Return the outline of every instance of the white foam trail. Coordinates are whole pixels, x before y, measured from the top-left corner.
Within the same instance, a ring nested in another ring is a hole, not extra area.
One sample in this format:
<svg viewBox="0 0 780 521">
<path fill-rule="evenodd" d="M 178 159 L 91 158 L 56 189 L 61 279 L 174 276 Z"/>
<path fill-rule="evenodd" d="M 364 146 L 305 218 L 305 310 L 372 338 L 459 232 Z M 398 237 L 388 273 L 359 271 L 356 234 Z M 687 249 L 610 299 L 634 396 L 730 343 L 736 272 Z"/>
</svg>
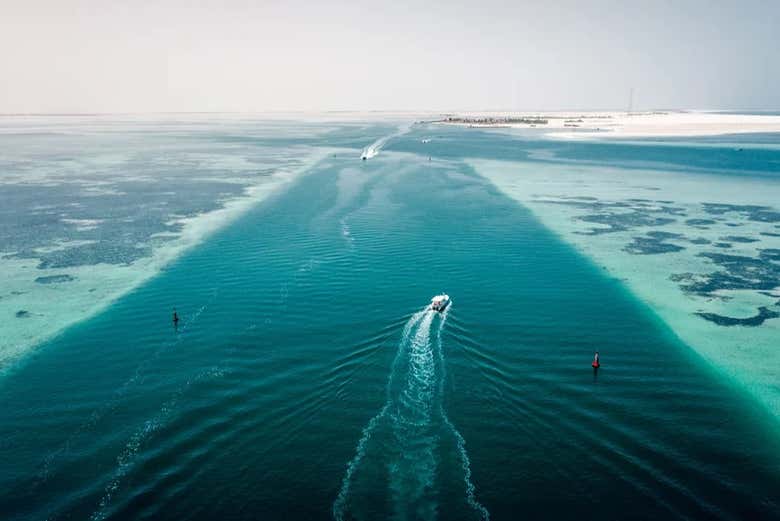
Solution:
<svg viewBox="0 0 780 521">
<path fill-rule="evenodd" d="M 200 306 L 192 315 L 184 317 L 183 325 L 177 329 L 175 339 L 169 342 L 164 343 L 149 356 L 143 359 L 137 366 L 131 377 L 115 390 L 110 400 L 100 407 L 92 411 L 85 422 L 81 424 L 72 432 L 61 446 L 47 455 L 42 462 L 31 490 L 33 491 L 48 481 L 52 467 L 56 459 L 68 454 L 75 440 L 97 424 L 102 418 L 111 413 L 119 406 L 123 397 L 128 393 L 132 386 L 143 382 L 147 367 L 159 358 L 163 351 L 178 345 L 186 336 L 187 329 L 196 323 L 201 315 L 214 300 L 218 292 L 218 287 L 207 303 Z"/>
<path fill-rule="evenodd" d="M 339 221 L 341 228 L 342 235 L 351 247 L 354 245 L 354 239 L 351 234 L 351 230 L 349 224 L 347 220 L 347 216 L 343 216 Z"/>
<path fill-rule="evenodd" d="M 427 308 L 412 315 L 405 325 L 399 344 L 396 356 L 391 366 L 391 371 L 387 386 L 387 400 L 382 408 L 368 423 L 364 428 L 355 450 L 355 456 L 348 462 L 347 467 L 338 496 L 334 502 L 332 509 L 333 517 L 338 521 L 343 521 L 347 503 L 352 483 L 353 476 L 364 456 L 367 444 L 381 419 L 386 415 L 391 403 L 390 390 L 393 377 L 412 329 L 423 317 L 428 312 Z"/>
<path fill-rule="evenodd" d="M 476 498 L 476 488 L 471 479 L 470 459 L 466 450 L 466 444 L 465 440 L 448 417 L 443 406 L 443 400 L 440 403 L 440 413 L 445 423 L 451 431 L 455 439 L 461 461 L 461 465 L 464 473 L 464 481 L 466 488 L 467 502 L 475 511 L 479 513 L 483 520 L 488 521 L 490 517 L 489 512 Z M 451 306 L 443 313 L 437 332 L 437 352 L 439 360 L 441 377 L 439 382 L 440 388 L 440 396 L 443 397 L 443 390 L 445 379 L 445 370 L 442 343 L 442 332 Z"/>
<path fill-rule="evenodd" d="M 370 159 L 378 155 L 387 142 L 394 138 L 402 135 L 408 132 L 411 128 L 412 124 L 406 124 L 399 127 L 398 131 L 387 136 L 380 138 L 366 148 L 364 148 L 361 154 L 361 159 Z"/>
<path fill-rule="evenodd" d="M 471 468 L 465 440 L 448 417 L 443 406 L 445 370 L 442 342 L 442 332 L 450 309 L 442 314 L 436 331 L 435 346 L 430 337 L 433 320 L 438 314 L 426 308 L 413 316 L 406 324 L 388 382 L 388 398 L 381 410 L 364 428 L 353 458 L 348 464 L 340 492 L 333 506 L 333 516 L 338 521 L 344 520 L 354 474 L 365 456 L 368 443 L 384 418 L 390 419 L 397 457 L 388 467 L 395 519 L 435 519 L 437 511 L 433 488 L 436 478 L 436 449 L 439 439 L 432 417 L 438 391 L 438 412 L 446 428 L 453 436 L 461 464 L 467 504 L 485 521 L 490 519 L 489 511 L 476 499 L 476 488 L 471 479 Z M 408 353 L 408 370 L 403 388 L 394 397 L 392 389 L 404 351 Z M 440 375 L 436 375 L 437 359 Z"/>
<path fill-rule="evenodd" d="M 420 322 L 410 345 L 409 354 L 409 367 L 405 387 L 391 408 L 395 443 L 400 456 L 396 462 L 390 466 L 390 486 L 394 501 L 394 518 L 402 520 L 411 517 L 415 519 L 434 519 L 436 515 L 436 504 L 432 501 L 425 501 L 426 496 L 430 496 L 435 482 L 437 465 L 435 451 L 438 439 L 432 428 L 431 413 L 436 390 L 435 361 L 430 339 L 431 326 L 436 312 L 428 311 Z"/>
<path fill-rule="evenodd" d="M 206 379 L 217 378 L 224 376 L 224 370 L 215 366 L 200 373 L 188 381 L 174 393 L 172 397 L 164 403 L 156 415 L 147 421 L 133 434 L 116 460 L 117 465 L 109 482 L 106 486 L 97 508 L 90 517 L 90 521 L 102 521 L 108 517 L 107 509 L 110 505 L 115 494 L 119 489 L 122 480 L 133 467 L 137 456 L 143 445 L 148 439 L 152 435 L 165 425 L 175 410 L 179 401 L 192 386 Z"/>
</svg>

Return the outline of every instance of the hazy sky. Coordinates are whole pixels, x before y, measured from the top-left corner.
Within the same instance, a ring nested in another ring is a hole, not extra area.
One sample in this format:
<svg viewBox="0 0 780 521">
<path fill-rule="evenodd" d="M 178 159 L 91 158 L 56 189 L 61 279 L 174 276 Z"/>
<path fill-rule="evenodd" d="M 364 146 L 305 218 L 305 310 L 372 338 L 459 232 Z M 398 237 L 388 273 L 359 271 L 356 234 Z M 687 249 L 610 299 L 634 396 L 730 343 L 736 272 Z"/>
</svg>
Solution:
<svg viewBox="0 0 780 521">
<path fill-rule="evenodd" d="M 284 1 L 0 0 L 0 112 L 88 112 L 323 110 L 398 110 L 626 108 L 630 87 L 635 87 L 634 108 L 780 108 L 780 0 L 728 2 L 716 1 L 472 1 Z"/>
</svg>

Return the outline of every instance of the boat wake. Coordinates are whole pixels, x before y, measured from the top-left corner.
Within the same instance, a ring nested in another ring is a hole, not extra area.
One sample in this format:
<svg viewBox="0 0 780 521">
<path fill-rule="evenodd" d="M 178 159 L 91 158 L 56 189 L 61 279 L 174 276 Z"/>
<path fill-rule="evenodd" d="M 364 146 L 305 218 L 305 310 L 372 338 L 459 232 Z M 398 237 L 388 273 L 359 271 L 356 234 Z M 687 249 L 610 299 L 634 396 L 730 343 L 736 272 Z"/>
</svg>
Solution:
<svg viewBox="0 0 780 521">
<path fill-rule="evenodd" d="M 105 487 L 97 508 L 90 517 L 90 521 L 101 521 L 109 517 L 108 509 L 114 496 L 119 489 L 122 480 L 134 467 L 138 455 L 149 438 L 163 428 L 177 410 L 178 403 L 185 397 L 187 391 L 194 386 L 205 380 L 223 377 L 226 371 L 218 366 L 214 366 L 200 373 L 188 380 L 164 403 L 153 417 L 145 421 L 132 435 L 121 452 L 116 459 L 116 465 L 108 483 Z"/>
<path fill-rule="evenodd" d="M 470 459 L 466 450 L 466 441 L 451 421 L 445 412 L 443 402 L 440 402 L 440 415 L 451 433 L 455 439 L 462 470 L 463 470 L 463 479 L 466 489 L 467 501 L 470 507 L 481 515 L 482 519 L 486 521 L 489 520 L 489 511 L 476 498 L 476 488 L 471 479 L 471 466 Z M 443 350 L 442 345 L 442 332 L 447 316 L 449 309 L 443 315 L 441 322 L 437 331 L 437 347 L 436 351 L 439 359 L 439 365 L 441 369 L 441 374 L 439 383 L 440 389 L 440 395 L 443 396 L 444 387 L 444 383 L 446 379 Z"/>
<path fill-rule="evenodd" d="M 446 414 L 442 400 L 444 388 L 444 358 L 442 348 L 442 331 L 446 322 L 448 311 L 440 314 L 427 308 L 414 314 L 406 323 L 388 381 L 386 403 L 364 428 L 356 447 L 355 454 L 348 464 L 339 493 L 333 505 L 333 516 L 338 521 L 343 521 L 351 511 L 360 511 L 371 499 L 361 494 L 361 483 L 368 483 L 367 490 L 375 490 L 376 482 L 383 480 L 387 482 L 389 499 L 394 519 L 436 519 L 439 507 L 438 502 L 440 481 L 449 477 L 441 475 L 440 458 L 447 453 L 447 442 L 455 449 L 448 452 L 456 453 L 463 473 L 462 482 L 465 486 L 465 502 L 482 519 L 489 520 L 489 512 L 476 500 L 476 490 L 471 480 L 470 462 L 465 446 L 465 441 Z"/>
<path fill-rule="evenodd" d="M 406 124 L 399 127 L 398 131 L 392 134 L 380 138 L 370 145 L 363 149 L 361 153 L 361 159 L 365 160 L 373 158 L 378 155 L 382 148 L 392 139 L 400 136 L 408 132 L 411 128 L 412 124 Z"/>
<path fill-rule="evenodd" d="M 351 230 L 349 224 L 347 220 L 347 216 L 343 216 L 339 221 L 339 225 L 340 223 L 342 237 L 348 242 L 350 246 L 354 246 L 354 238 L 352 237 Z"/>
<path fill-rule="evenodd" d="M 65 440 L 59 447 L 46 455 L 39 466 L 31 490 L 33 492 L 48 481 L 55 463 L 69 455 L 77 439 L 85 435 L 103 419 L 117 410 L 135 386 L 142 385 L 149 367 L 160 358 L 163 353 L 179 345 L 187 338 L 188 330 L 196 325 L 199 318 L 214 300 L 219 292 L 217 287 L 207 302 L 199 307 L 193 314 L 184 317 L 183 325 L 177 329 L 175 337 L 170 341 L 163 343 L 149 355 L 144 357 L 127 380 L 116 389 L 111 397 L 100 407 L 93 410 L 86 418 Z"/>
</svg>

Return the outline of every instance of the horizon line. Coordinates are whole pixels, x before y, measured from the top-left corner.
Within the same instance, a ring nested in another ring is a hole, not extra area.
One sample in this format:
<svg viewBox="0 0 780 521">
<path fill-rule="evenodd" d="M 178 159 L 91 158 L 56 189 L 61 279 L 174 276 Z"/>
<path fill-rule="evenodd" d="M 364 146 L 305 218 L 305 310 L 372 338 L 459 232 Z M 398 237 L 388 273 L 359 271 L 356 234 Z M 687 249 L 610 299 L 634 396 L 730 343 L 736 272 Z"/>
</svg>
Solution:
<svg viewBox="0 0 780 521">
<path fill-rule="evenodd" d="M 567 112 L 617 112 L 624 113 L 671 112 L 737 112 L 741 111 L 762 112 L 778 112 L 779 108 L 742 108 L 653 108 L 637 109 L 629 111 L 618 108 L 571 108 L 549 109 L 451 109 L 445 110 L 423 109 L 316 109 L 279 109 L 257 110 L 212 110 L 152 111 L 110 111 L 102 112 L 98 111 L 50 112 L 0 112 L 0 117 L 18 117 L 22 116 L 33 117 L 49 116 L 58 117 L 81 117 L 159 115 L 209 115 L 228 114 L 241 115 L 264 114 L 352 114 L 393 113 L 400 114 L 405 113 L 434 114 L 455 114 L 465 112 L 504 113 L 544 113 Z"/>
</svg>

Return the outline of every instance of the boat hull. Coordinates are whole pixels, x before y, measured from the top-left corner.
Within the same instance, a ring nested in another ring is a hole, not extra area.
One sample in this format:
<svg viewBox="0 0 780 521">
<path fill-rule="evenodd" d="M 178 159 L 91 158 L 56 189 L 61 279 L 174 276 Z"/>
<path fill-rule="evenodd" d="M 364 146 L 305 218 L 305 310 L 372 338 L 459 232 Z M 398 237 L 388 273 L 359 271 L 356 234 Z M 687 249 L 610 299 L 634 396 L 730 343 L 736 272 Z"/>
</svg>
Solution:
<svg viewBox="0 0 780 521">
<path fill-rule="evenodd" d="M 449 300 L 446 301 L 438 305 L 431 304 L 430 308 L 431 310 L 439 312 L 443 312 L 449 306 L 450 302 Z"/>
</svg>

